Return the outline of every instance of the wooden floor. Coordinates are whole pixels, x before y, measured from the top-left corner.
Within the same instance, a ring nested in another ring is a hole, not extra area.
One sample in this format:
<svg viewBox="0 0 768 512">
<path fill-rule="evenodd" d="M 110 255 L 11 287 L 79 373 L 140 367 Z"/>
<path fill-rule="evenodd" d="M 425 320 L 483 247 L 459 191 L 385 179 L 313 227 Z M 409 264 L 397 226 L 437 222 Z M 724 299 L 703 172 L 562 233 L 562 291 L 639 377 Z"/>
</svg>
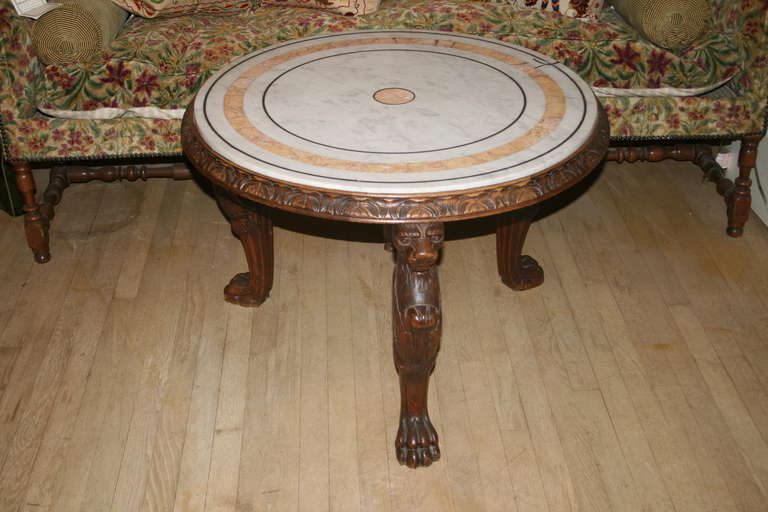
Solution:
<svg viewBox="0 0 768 512">
<path fill-rule="evenodd" d="M 0 512 L 203 511 L 584 511 L 765 512 L 768 508 L 768 229 L 754 217 L 741 240 L 724 236 L 724 209 L 711 184 L 700 185 L 701 173 L 688 164 L 608 165 L 587 191 L 569 204 L 559 204 L 533 226 L 526 248 L 545 268 L 545 285 L 519 294 L 503 287 L 496 277 L 492 222 L 450 224 L 440 269 L 445 317 L 443 343 L 431 389 L 431 411 L 441 437 L 443 459 L 428 469 L 408 470 L 397 465 L 393 449 L 399 403 L 396 375 L 391 361 L 390 306 L 391 255 L 382 249 L 379 228 L 319 222 L 286 215 L 277 216 L 275 286 L 271 297 L 260 309 L 242 309 L 222 301 L 222 287 L 235 272 L 244 270 L 244 256 L 213 201 L 193 182 L 153 181 L 145 183 L 76 185 L 68 190 L 54 222 L 51 263 L 35 265 L 25 246 L 21 220 L 0 216 Z"/>
</svg>

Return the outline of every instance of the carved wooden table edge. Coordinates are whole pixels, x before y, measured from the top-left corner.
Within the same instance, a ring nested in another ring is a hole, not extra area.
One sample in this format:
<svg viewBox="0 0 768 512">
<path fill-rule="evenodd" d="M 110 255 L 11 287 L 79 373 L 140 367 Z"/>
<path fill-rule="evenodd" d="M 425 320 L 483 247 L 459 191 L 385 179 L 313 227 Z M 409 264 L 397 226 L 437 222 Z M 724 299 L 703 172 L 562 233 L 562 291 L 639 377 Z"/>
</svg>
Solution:
<svg viewBox="0 0 768 512">
<path fill-rule="evenodd" d="M 223 292 L 227 301 L 243 306 L 258 306 L 268 297 L 273 283 L 273 240 L 271 219 L 268 206 L 306 215 L 336 220 L 388 224 L 386 246 L 397 254 L 393 277 L 392 312 L 394 364 L 399 377 L 401 398 L 400 418 L 395 444 L 397 458 L 400 463 L 412 468 L 429 465 L 440 458 L 438 435 L 429 417 L 427 402 L 429 378 L 434 370 L 442 333 L 442 315 L 437 264 L 444 237 L 444 222 L 499 214 L 496 238 L 498 271 L 503 283 L 515 290 L 526 290 L 542 284 L 544 276 L 542 269 L 532 257 L 521 254 L 527 232 L 540 202 L 563 191 L 581 181 L 603 160 L 609 144 L 609 126 L 605 113 L 599 108 L 597 121 L 589 140 L 566 161 L 527 178 L 498 187 L 451 194 L 423 195 L 419 197 L 367 195 L 307 188 L 267 178 L 241 168 L 220 157 L 200 138 L 190 108 L 185 114 L 182 125 L 182 141 L 185 153 L 195 168 L 212 182 L 217 200 L 245 251 L 249 271 L 233 277 Z"/>
<path fill-rule="evenodd" d="M 185 153 L 197 171 L 230 192 L 255 202 L 297 213 L 334 220 L 368 223 L 404 223 L 437 220 L 444 222 L 476 218 L 519 209 L 538 203 L 571 187 L 588 175 L 603 159 L 609 145 L 609 124 L 604 111 L 599 109 L 597 123 L 589 140 L 566 161 L 532 176 L 497 187 L 445 194 L 423 195 L 416 197 L 361 194 L 303 187 L 260 176 L 219 157 L 199 136 L 191 109 L 187 109 L 182 122 L 182 142 Z"/>
</svg>

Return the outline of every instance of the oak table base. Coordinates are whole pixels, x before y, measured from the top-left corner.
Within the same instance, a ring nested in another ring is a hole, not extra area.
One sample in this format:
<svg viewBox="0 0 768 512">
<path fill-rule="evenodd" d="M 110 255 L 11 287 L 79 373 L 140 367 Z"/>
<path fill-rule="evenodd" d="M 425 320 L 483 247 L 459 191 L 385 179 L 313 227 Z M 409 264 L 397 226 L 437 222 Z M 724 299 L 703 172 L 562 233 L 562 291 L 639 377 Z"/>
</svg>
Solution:
<svg viewBox="0 0 768 512">
<path fill-rule="evenodd" d="M 396 224 L 386 229 L 386 247 L 396 252 L 396 262 L 393 274 L 392 311 L 394 365 L 399 377 L 401 400 L 399 425 L 396 440 L 396 455 L 400 463 L 412 468 L 429 465 L 440 458 L 438 435 L 430 419 L 428 409 L 428 387 L 441 343 L 442 315 L 437 263 L 444 240 L 444 222 Z M 272 287 L 274 268 L 272 224 L 268 208 L 258 205 L 246 205 L 238 198 L 217 187 L 216 197 L 235 234 L 242 243 L 248 265 L 248 272 L 236 274 L 224 290 L 225 300 L 238 305 L 254 307 L 261 305 L 268 296 Z M 532 257 L 520 255 L 530 223 L 537 209 L 533 207 L 499 216 L 497 232 L 497 257 L 499 272 L 503 282 L 513 290 L 527 290 L 543 283 L 543 271 Z"/>
</svg>

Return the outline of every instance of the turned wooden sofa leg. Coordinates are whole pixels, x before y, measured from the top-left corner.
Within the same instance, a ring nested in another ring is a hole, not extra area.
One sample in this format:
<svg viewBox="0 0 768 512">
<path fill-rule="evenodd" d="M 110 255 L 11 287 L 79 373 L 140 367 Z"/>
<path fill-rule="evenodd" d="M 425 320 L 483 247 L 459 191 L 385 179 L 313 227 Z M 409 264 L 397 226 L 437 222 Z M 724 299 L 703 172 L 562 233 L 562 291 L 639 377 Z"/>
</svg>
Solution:
<svg viewBox="0 0 768 512">
<path fill-rule="evenodd" d="M 726 194 L 728 220 L 727 235 L 734 237 L 740 237 L 743 233 L 744 226 L 749 217 L 751 206 L 751 183 L 750 175 L 757 162 L 758 145 L 763 135 L 752 135 L 742 138 L 738 160 L 739 170 L 739 175 L 735 180 L 734 185 Z"/>
<path fill-rule="evenodd" d="M 188 169 L 179 166 L 161 167 L 150 167 L 142 165 L 107 166 L 94 168 L 88 167 L 55 167 L 51 169 L 49 183 L 42 195 L 42 200 L 39 204 L 35 199 L 36 185 L 28 162 L 13 162 L 17 185 L 23 199 L 23 209 L 25 213 L 25 227 L 28 244 L 34 255 L 34 259 L 39 263 L 45 263 L 50 260 L 49 241 L 49 228 L 55 213 L 55 207 L 61 200 L 64 190 L 72 184 L 98 180 L 105 182 L 146 180 L 150 178 L 170 178 L 178 180 L 190 179 L 191 175 Z"/>
<path fill-rule="evenodd" d="M 49 220 L 43 213 L 35 197 L 36 188 L 34 177 L 28 162 L 12 162 L 12 166 L 15 173 L 17 186 L 22 196 L 23 204 L 22 208 L 25 213 L 25 230 L 28 246 L 33 252 L 35 261 L 39 263 L 45 263 L 50 260 L 49 241 Z"/>
<path fill-rule="evenodd" d="M 609 161 L 625 162 L 646 161 L 656 162 L 667 159 L 693 162 L 705 172 L 705 179 L 716 183 L 718 193 L 725 197 L 727 208 L 727 234 L 733 237 L 741 236 L 751 208 L 751 182 L 750 175 L 757 162 L 757 147 L 763 135 L 750 135 L 742 138 L 738 162 L 740 171 L 734 183 L 725 176 L 725 171 L 717 162 L 710 146 L 704 145 L 643 146 L 621 147 L 611 147 L 604 158 Z"/>
</svg>

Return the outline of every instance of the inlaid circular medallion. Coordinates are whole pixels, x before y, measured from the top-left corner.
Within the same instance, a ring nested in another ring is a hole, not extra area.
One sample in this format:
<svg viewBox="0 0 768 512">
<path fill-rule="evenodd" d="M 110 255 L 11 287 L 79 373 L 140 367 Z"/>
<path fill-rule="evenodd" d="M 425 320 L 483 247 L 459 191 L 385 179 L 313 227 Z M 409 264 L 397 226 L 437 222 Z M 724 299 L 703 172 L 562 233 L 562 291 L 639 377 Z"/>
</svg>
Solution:
<svg viewBox="0 0 768 512">
<path fill-rule="evenodd" d="M 380 89 L 374 93 L 373 98 L 380 103 L 388 105 L 400 105 L 408 103 L 415 99 L 415 95 L 411 90 L 400 88 L 388 88 L 384 89 Z"/>
<path fill-rule="evenodd" d="M 417 31 L 365 31 L 327 35 L 287 42 L 244 56 L 206 82 L 196 98 L 193 110 L 201 138 L 224 158 L 255 173 L 289 183 L 326 189 L 373 194 L 418 194 L 486 188 L 531 176 L 561 162 L 564 155 L 574 154 L 588 139 L 596 128 L 598 103 L 588 86 L 572 71 L 540 54 L 498 41 L 458 34 Z"/>
</svg>

